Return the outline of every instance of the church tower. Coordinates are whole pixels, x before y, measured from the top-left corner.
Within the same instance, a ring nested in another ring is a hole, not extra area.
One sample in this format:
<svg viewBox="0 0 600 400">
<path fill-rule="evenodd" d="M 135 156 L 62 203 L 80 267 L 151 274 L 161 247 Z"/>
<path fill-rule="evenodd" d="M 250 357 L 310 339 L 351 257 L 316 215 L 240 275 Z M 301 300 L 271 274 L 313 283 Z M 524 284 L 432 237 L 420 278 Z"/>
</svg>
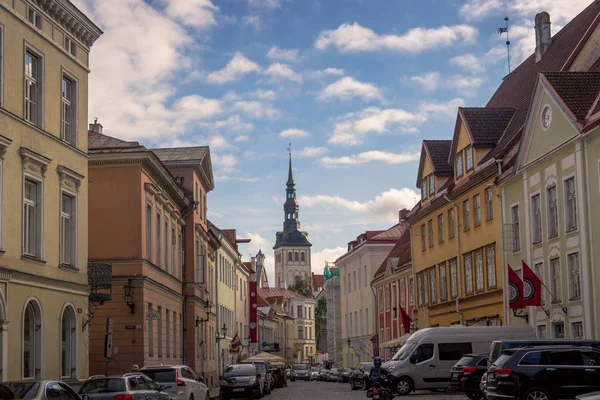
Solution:
<svg viewBox="0 0 600 400">
<path fill-rule="evenodd" d="M 299 217 L 299 205 L 297 201 L 295 183 L 293 176 L 292 166 L 291 151 L 289 153 L 289 162 L 288 179 L 286 185 L 286 200 L 284 204 L 284 216 L 283 231 L 276 232 L 276 243 L 274 247 L 275 257 L 275 283 L 277 287 L 284 288 L 292 284 L 298 279 L 311 279 L 311 244 L 308 239 L 308 232 L 301 231 Z"/>
</svg>

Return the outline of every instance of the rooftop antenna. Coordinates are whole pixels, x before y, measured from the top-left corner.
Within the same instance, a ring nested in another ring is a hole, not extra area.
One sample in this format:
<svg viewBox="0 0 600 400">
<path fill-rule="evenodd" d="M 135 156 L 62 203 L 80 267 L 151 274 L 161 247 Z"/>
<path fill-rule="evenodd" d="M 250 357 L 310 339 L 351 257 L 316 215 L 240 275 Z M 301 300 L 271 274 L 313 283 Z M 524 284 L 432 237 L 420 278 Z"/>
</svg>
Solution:
<svg viewBox="0 0 600 400">
<path fill-rule="evenodd" d="M 502 27 L 498 29 L 498 34 L 502 35 L 500 34 L 506 33 L 506 41 L 507 51 L 508 67 L 508 71 L 509 75 L 511 71 L 510 56 L 510 44 L 511 44 L 509 40 L 509 30 L 508 25 L 509 17 L 505 15 L 504 19 L 505 23 L 505 27 Z"/>
</svg>

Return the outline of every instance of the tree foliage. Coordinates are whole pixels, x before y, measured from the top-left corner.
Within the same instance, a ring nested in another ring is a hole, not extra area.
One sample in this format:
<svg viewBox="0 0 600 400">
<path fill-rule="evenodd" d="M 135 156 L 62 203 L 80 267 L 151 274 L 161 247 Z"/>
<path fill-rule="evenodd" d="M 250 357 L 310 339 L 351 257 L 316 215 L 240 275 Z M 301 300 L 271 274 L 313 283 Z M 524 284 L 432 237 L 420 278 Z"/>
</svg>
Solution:
<svg viewBox="0 0 600 400">
<path fill-rule="evenodd" d="M 311 280 L 307 279 L 297 278 L 294 284 L 288 285 L 288 289 L 310 299 L 313 299 L 313 291 L 312 284 Z"/>
</svg>

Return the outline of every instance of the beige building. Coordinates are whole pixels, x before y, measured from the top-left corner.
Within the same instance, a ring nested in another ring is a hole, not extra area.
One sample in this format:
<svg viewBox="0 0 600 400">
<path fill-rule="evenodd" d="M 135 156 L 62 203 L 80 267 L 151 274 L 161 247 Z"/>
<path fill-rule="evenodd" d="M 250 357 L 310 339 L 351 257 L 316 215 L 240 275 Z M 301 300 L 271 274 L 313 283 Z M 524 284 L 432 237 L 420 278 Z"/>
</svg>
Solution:
<svg viewBox="0 0 600 400">
<path fill-rule="evenodd" d="M 88 171 L 87 162 L 88 64 L 90 48 L 102 32 L 97 26 L 67 0 L 58 2 L 17 1 L 0 1 L 0 108 L 0 256 L 2 260 L 0 270 L 0 381 L 49 378 L 70 380 L 86 377 L 88 373 L 88 335 L 86 327 L 88 312 L 87 233 Z"/>
</svg>

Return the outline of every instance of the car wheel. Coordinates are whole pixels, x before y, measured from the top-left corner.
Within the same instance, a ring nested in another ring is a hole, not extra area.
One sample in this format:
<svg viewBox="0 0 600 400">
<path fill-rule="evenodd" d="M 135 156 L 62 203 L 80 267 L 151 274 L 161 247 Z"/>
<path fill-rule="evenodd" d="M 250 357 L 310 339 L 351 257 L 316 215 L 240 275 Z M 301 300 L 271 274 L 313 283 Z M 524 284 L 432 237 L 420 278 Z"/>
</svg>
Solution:
<svg viewBox="0 0 600 400">
<path fill-rule="evenodd" d="M 470 393 L 466 393 L 466 396 L 471 400 L 481 400 L 482 398 L 482 396 L 480 394 L 476 393 L 468 392 Z"/>
<path fill-rule="evenodd" d="M 205 398 L 205 400 L 211 400 L 209 392 L 207 391 Z"/>
<path fill-rule="evenodd" d="M 522 397 L 523 400 L 551 400 L 550 396 L 548 394 L 544 389 L 537 387 L 536 388 L 532 388 L 525 392 L 525 393 Z"/>
<path fill-rule="evenodd" d="M 442 393 L 446 391 L 448 389 L 446 388 L 433 388 L 435 389 L 430 389 L 431 392 L 436 393 Z"/>
<path fill-rule="evenodd" d="M 396 389 L 397 393 L 401 396 L 405 396 L 411 393 L 412 389 L 412 382 L 407 378 L 402 377 L 400 378 L 399 378 L 396 385 Z M 537 400 L 541 400 L 543 399 L 539 399 Z"/>
</svg>

